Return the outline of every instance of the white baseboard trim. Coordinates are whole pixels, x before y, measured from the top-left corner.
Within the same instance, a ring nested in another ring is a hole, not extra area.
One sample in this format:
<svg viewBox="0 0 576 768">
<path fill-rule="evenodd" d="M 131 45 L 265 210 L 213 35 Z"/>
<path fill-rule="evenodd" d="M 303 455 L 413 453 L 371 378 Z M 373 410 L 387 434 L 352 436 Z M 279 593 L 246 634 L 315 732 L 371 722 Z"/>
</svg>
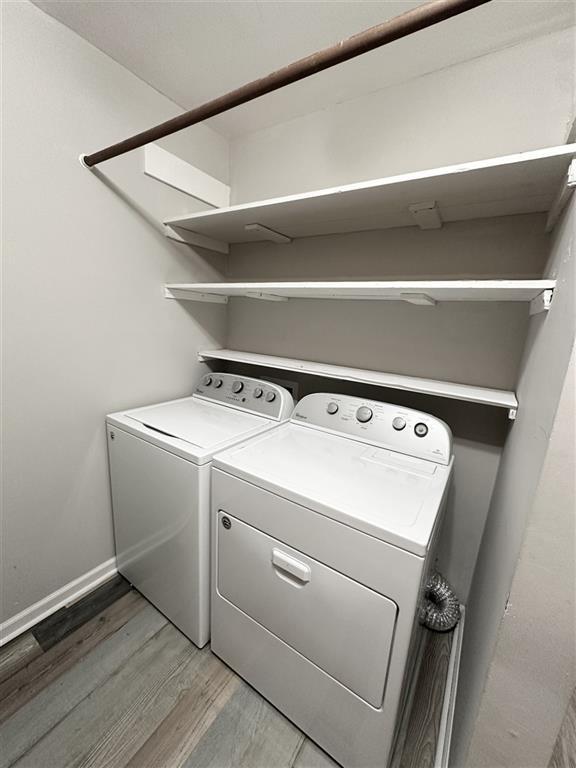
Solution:
<svg viewBox="0 0 576 768">
<path fill-rule="evenodd" d="M 0 624 L 0 647 L 9 642 L 58 610 L 74 602 L 112 577 L 117 573 L 116 557 L 113 557 L 76 579 L 20 612 L 6 621 Z"/>
<path fill-rule="evenodd" d="M 448 768 L 449 764 L 452 732 L 462 648 L 465 618 L 465 606 L 461 604 L 461 619 L 454 631 L 453 639 L 448 671 L 439 731 L 439 735 L 435 757 L 434 768 Z"/>
</svg>

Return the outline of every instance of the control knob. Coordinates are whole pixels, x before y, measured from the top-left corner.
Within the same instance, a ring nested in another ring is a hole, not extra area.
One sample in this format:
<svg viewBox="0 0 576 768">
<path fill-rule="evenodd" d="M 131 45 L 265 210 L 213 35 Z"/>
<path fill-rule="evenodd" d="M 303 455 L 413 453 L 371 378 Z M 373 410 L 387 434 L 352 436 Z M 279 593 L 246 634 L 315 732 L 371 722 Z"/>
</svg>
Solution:
<svg viewBox="0 0 576 768">
<path fill-rule="evenodd" d="M 421 422 L 420 422 L 415 425 L 414 430 L 416 436 L 420 437 L 424 437 L 428 434 L 428 429 L 427 425 Z"/>
<path fill-rule="evenodd" d="M 403 417 L 399 416 L 398 416 L 393 419 L 392 424 L 393 428 L 397 431 L 399 431 L 403 430 L 406 426 L 406 421 Z"/>
<path fill-rule="evenodd" d="M 372 419 L 373 415 L 373 410 L 366 406 L 362 406 L 357 409 L 356 414 L 356 419 L 361 423 L 367 423 Z"/>
<path fill-rule="evenodd" d="M 212 377 L 209 375 L 205 375 L 202 380 L 202 384 L 205 386 L 210 386 L 212 382 Z"/>
<path fill-rule="evenodd" d="M 338 404 L 334 402 L 330 402 L 327 406 L 326 410 L 328 414 L 333 415 L 337 413 L 339 409 L 339 408 Z"/>
<path fill-rule="evenodd" d="M 221 387 L 223 383 L 222 379 L 216 379 L 215 378 L 214 383 L 215 388 L 219 388 Z"/>
<path fill-rule="evenodd" d="M 237 394 L 241 392 L 243 390 L 244 386 L 243 382 L 239 381 L 234 381 L 232 387 L 232 391 Z"/>
<path fill-rule="evenodd" d="M 253 397 L 257 399 L 262 397 L 263 393 L 263 392 L 262 388 L 258 387 L 254 389 L 253 393 Z"/>
<path fill-rule="evenodd" d="M 273 402 L 276 398 L 276 393 L 273 391 L 268 391 L 265 396 L 265 400 L 270 403 Z"/>
</svg>

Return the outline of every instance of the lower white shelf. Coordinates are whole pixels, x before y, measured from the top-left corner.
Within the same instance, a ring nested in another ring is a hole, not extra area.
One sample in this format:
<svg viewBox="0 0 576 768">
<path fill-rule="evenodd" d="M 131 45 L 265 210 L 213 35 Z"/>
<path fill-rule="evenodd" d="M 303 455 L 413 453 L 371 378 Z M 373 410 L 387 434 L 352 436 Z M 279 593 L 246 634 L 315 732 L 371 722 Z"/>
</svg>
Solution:
<svg viewBox="0 0 576 768">
<path fill-rule="evenodd" d="M 515 392 L 421 378 L 323 363 L 224 349 L 199 352 L 199 359 L 204 360 L 220 360 L 272 368 L 360 383 L 448 398 L 508 409 L 508 414 L 511 419 L 515 419 L 518 403 Z"/>
<path fill-rule="evenodd" d="M 536 279 L 532 280 L 475 280 L 389 281 L 271 282 L 235 282 L 172 284 L 165 285 L 165 297 L 172 299 L 226 303 L 229 297 L 244 297 L 272 301 L 285 301 L 291 299 L 333 299 L 395 301 L 402 301 L 414 304 L 430 305 L 447 301 L 469 301 L 530 302 L 547 292 L 551 293 L 557 283 L 553 280 Z"/>
</svg>

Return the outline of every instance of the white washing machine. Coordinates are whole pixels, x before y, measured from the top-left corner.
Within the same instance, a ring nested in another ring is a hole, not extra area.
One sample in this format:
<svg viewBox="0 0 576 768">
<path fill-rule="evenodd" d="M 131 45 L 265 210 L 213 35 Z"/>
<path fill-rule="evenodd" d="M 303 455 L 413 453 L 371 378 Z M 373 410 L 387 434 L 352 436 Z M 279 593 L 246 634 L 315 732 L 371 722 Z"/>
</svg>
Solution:
<svg viewBox="0 0 576 768">
<path fill-rule="evenodd" d="M 107 430 L 115 537 L 118 570 L 170 620 L 200 648 L 209 640 L 209 565 L 210 465 L 215 452 L 272 429 L 289 417 L 294 403 L 289 392 L 282 387 L 254 379 L 221 373 L 204 376 L 191 397 L 110 415 L 107 419 Z"/>
<path fill-rule="evenodd" d="M 216 456 L 212 474 L 212 650 L 345 767 L 386 766 L 393 743 L 396 723 L 418 647 L 418 610 L 422 589 L 434 559 L 434 549 L 452 473 L 452 436 L 447 424 L 427 414 L 383 403 L 339 395 L 313 394 L 299 401 L 290 421 L 277 429 Z"/>
</svg>

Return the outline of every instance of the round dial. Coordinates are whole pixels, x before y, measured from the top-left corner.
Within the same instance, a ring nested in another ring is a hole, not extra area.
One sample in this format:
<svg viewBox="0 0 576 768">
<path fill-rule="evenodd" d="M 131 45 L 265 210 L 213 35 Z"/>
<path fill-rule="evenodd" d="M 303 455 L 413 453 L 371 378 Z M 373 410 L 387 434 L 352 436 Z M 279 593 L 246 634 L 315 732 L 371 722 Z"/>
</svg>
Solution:
<svg viewBox="0 0 576 768">
<path fill-rule="evenodd" d="M 215 379 L 214 381 L 214 385 L 216 388 L 220 388 L 221 387 L 223 383 L 222 379 Z"/>
<path fill-rule="evenodd" d="M 265 398 L 267 402 L 273 402 L 276 398 L 276 393 L 273 391 L 268 391 L 266 394 Z"/>
<path fill-rule="evenodd" d="M 356 414 L 356 419 L 361 423 L 367 423 L 372 419 L 373 415 L 373 410 L 366 406 L 362 406 L 357 409 Z"/>
<path fill-rule="evenodd" d="M 263 394 L 263 392 L 262 388 L 258 387 L 254 389 L 253 393 L 253 397 L 259 399 L 257 398 L 261 398 Z"/>
<path fill-rule="evenodd" d="M 334 402 L 330 402 L 327 406 L 326 410 L 328 414 L 333 415 L 337 413 L 339 409 L 339 408 L 338 404 Z"/>
<path fill-rule="evenodd" d="M 243 390 L 244 386 L 243 382 L 239 381 L 234 381 L 232 387 L 232 391 L 235 393 L 239 393 Z"/>
<path fill-rule="evenodd" d="M 398 416 L 393 419 L 392 424 L 393 428 L 397 431 L 399 431 L 403 430 L 406 426 L 406 421 L 403 417 L 399 416 Z"/>
<path fill-rule="evenodd" d="M 210 386 L 212 382 L 212 377 L 209 375 L 205 375 L 202 380 L 202 384 L 205 386 Z"/>
<path fill-rule="evenodd" d="M 421 422 L 420 422 L 415 425 L 414 430 L 416 436 L 420 437 L 424 437 L 428 434 L 428 429 L 427 425 Z"/>
</svg>

